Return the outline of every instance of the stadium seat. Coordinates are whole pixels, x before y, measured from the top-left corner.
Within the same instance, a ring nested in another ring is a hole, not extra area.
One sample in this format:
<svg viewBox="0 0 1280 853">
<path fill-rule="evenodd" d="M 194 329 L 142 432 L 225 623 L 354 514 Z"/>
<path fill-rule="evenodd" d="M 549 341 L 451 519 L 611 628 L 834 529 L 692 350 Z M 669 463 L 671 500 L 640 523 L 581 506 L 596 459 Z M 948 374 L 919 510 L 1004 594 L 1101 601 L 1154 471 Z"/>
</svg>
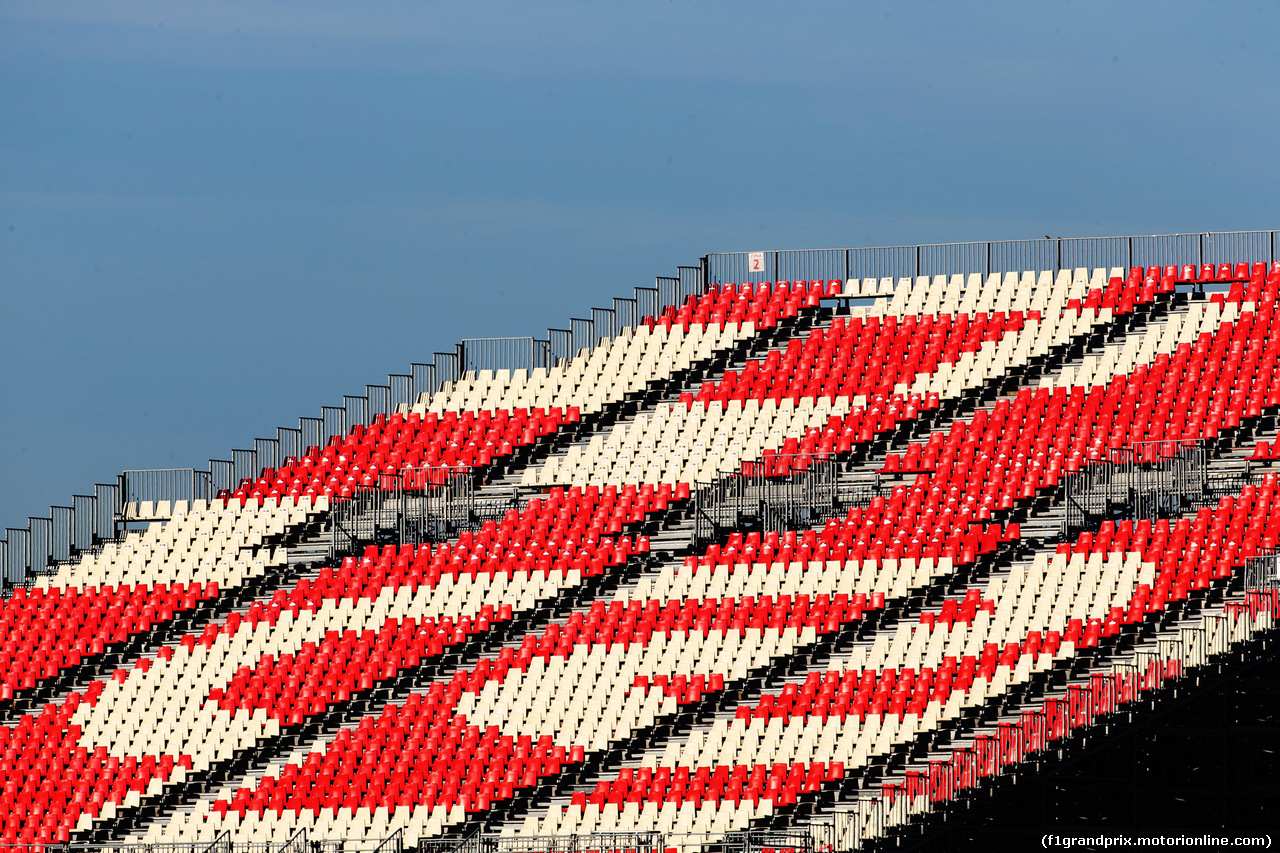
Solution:
<svg viewBox="0 0 1280 853">
<path fill-rule="evenodd" d="M 1225 263 L 716 285 L 548 368 L 469 371 L 439 390 L 264 470 L 213 502 L 128 508 L 147 527 L 69 562 L 0 603 L 6 641 L 0 660 L 0 760 L 10 774 L 0 840 L 18 845 L 129 836 L 149 842 L 285 842 L 303 828 L 310 838 L 373 842 L 399 831 L 409 847 L 476 827 L 513 836 L 643 832 L 721 834 L 767 823 L 789 826 L 844 792 L 851 837 L 865 842 L 1062 742 L 1208 662 L 1202 649 L 1244 642 L 1273 625 L 1276 591 L 1242 588 L 1245 563 L 1280 546 L 1274 419 L 1280 410 L 1275 310 L 1280 266 Z M 457 471 L 520 486 L 519 506 L 433 541 L 370 545 L 317 566 L 290 563 L 289 544 L 359 490 L 382 489 L 405 468 Z M 1235 480 L 1211 501 L 1160 517 L 1104 519 L 1059 541 L 1045 541 L 1043 525 L 1062 505 L 1063 482 L 1140 446 L 1144 464 L 1164 464 L 1192 441 Z M 876 493 L 784 529 L 732 529 L 691 547 L 697 488 L 746 473 L 783 478 L 803 471 L 828 460 L 842 476 L 883 479 Z M 1161 644 L 1170 624 L 1213 640 Z M 963 729 L 965 747 L 941 747 Z"/>
</svg>

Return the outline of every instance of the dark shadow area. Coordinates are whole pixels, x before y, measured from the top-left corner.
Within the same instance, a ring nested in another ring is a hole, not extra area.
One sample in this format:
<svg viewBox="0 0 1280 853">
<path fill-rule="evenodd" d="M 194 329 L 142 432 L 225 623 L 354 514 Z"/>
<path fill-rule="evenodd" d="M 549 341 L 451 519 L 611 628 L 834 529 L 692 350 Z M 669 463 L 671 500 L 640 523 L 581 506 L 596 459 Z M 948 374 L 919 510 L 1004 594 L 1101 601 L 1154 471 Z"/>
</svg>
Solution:
<svg viewBox="0 0 1280 853">
<path fill-rule="evenodd" d="M 1114 834 L 1127 836 L 1272 833 L 1280 832 L 1280 656 L 1273 647 L 1226 668 L 1223 675 L 1203 677 L 1200 689 L 1158 702 L 1154 711 L 1135 714 L 1132 723 L 1113 723 L 1108 734 L 1094 733 L 1059 760 L 1046 759 L 1039 770 L 1005 779 L 997 789 L 932 820 L 901 839 L 887 839 L 883 849 L 938 851 L 1040 849 L 1042 835 L 1079 836 Z"/>
</svg>

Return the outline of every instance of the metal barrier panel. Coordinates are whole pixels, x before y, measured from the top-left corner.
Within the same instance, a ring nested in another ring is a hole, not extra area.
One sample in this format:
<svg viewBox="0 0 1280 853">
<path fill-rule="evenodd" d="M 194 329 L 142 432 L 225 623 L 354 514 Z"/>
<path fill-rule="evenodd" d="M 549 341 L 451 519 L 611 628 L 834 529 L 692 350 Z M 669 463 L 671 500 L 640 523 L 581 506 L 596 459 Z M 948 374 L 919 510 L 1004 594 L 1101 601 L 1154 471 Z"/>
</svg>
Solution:
<svg viewBox="0 0 1280 853">
<path fill-rule="evenodd" d="M 366 393 L 369 421 L 371 423 L 380 416 L 389 416 L 394 410 L 391 404 L 391 389 L 389 385 L 366 385 Z"/>
<path fill-rule="evenodd" d="M 798 281 L 823 280 L 837 279 L 844 281 L 848 276 L 848 249 L 815 249 L 778 253 L 774 264 L 775 270 L 774 280 Z"/>
<path fill-rule="evenodd" d="M 991 243 L 958 243 L 956 244 L 937 244 L 920 246 L 919 262 L 916 275 L 963 274 L 978 273 L 984 275 L 991 272 L 990 259 Z"/>
<path fill-rule="evenodd" d="M 692 545 L 699 549 L 720 541 L 731 531 L 775 533 L 815 526 L 830 518 L 842 516 L 852 507 L 869 505 L 881 492 L 878 480 L 870 487 L 840 483 L 841 462 L 832 458 L 816 458 L 805 454 L 768 455 L 758 461 L 744 463 L 740 473 L 727 475 L 709 483 L 699 483 L 692 496 L 695 520 Z"/>
<path fill-rule="evenodd" d="M 676 277 L 658 276 L 655 280 L 655 287 L 658 291 L 660 304 L 664 306 L 672 305 L 677 306 L 683 303 L 684 299 L 680 292 L 680 279 Z"/>
<path fill-rule="evenodd" d="M 52 519 L 33 517 L 29 517 L 28 522 L 29 537 L 28 570 L 42 573 L 51 564 L 52 544 Z"/>
<path fill-rule="evenodd" d="M 705 256 L 707 282 L 712 285 L 761 281 L 766 280 L 764 270 L 751 271 L 748 266 L 748 253 L 736 252 L 734 253 L 715 253 Z"/>
<path fill-rule="evenodd" d="M 861 279 L 868 278 L 891 278 L 914 277 L 919 274 L 920 264 L 920 249 L 916 246 L 900 246 L 858 249 L 849 250 L 849 278 Z"/>
<path fill-rule="evenodd" d="M 567 362 L 575 353 L 573 346 L 573 332 L 568 329 L 548 329 L 548 366 L 554 366 Z"/>
<path fill-rule="evenodd" d="M 377 485 L 356 488 L 334 500 L 330 513 L 332 533 L 331 558 L 357 554 L 370 545 L 413 545 L 455 538 L 462 530 L 478 530 L 486 520 L 501 520 L 509 511 L 519 507 L 519 494 L 516 486 L 507 494 L 489 495 L 480 500 L 475 493 L 475 475 L 469 467 L 405 468 L 393 474 L 382 474 Z"/>
<path fill-rule="evenodd" d="M 1203 235 L 1204 252 L 1201 264 L 1245 263 L 1264 262 L 1270 263 L 1273 259 L 1272 254 L 1275 232 L 1261 231 L 1243 231 L 1239 232 L 1211 232 Z"/>
<path fill-rule="evenodd" d="M 412 406 L 415 401 L 413 394 L 413 377 L 408 374 L 388 374 L 389 401 L 387 405 L 390 413 Z"/>
<path fill-rule="evenodd" d="M 96 512 L 96 500 L 93 496 L 81 495 L 73 495 L 73 517 L 74 523 L 72 541 L 73 548 L 77 551 L 83 551 L 92 548 L 95 543 L 94 539 L 95 533 L 94 519 Z"/>
<path fill-rule="evenodd" d="M 593 347 L 599 344 L 602 339 L 617 337 L 616 318 L 615 312 L 611 309 L 591 307 L 591 318 L 593 330 L 593 339 L 589 345 Z"/>
<path fill-rule="evenodd" d="M 299 422 L 299 428 L 301 435 L 299 443 L 303 453 L 308 452 L 310 447 L 322 447 L 326 439 L 323 433 L 324 422 L 322 418 L 301 418 Z"/>
<path fill-rule="evenodd" d="M 72 545 L 74 521 L 74 511 L 72 507 L 62 506 L 52 506 L 51 511 L 52 530 L 51 537 L 51 559 L 55 562 L 62 562 L 70 559 L 73 551 Z"/>
<path fill-rule="evenodd" d="M 1263 553 L 1246 559 L 1243 573 L 1245 589 L 1249 592 L 1262 593 L 1271 593 L 1280 588 L 1280 556 L 1275 549 L 1268 549 Z"/>
<path fill-rule="evenodd" d="M 459 344 L 460 368 L 463 374 L 485 370 L 493 371 L 504 370 L 530 370 L 536 367 L 545 367 L 548 362 L 549 341 L 526 337 L 508 337 L 504 338 L 487 338 L 465 339 Z"/>
<path fill-rule="evenodd" d="M 988 244 L 988 264 L 991 272 L 1017 272 L 1058 269 L 1059 243 L 1055 239 L 1037 239 L 1032 240 L 1002 241 Z M 947 274 L 946 270 L 940 274 Z"/>
<path fill-rule="evenodd" d="M 234 463 L 230 460 L 210 460 L 210 488 L 215 496 L 219 492 L 231 490 L 237 485 L 234 479 Z"/>
<path fill-rule="evenodd" d="M 266 468 L 280 468 L 281 460 L 279 453 L 279 443 L 277 439 L 254 438 L 255 461 L 259 471 Z"/>
<path fill-rule="evenodd" d="M 1063 485 L 1065 509 L 1062 535 L 1069 539 L 1082 532 L 1096 530 L 1103 521 L 1131 520 L 1136 521 L 1172 518 L 1183 513 L 1216 504 L 1221 496 L 1236 493 L 1251 481 L 1251 473 L 1214 474 L 1209 468 L 1210 452 L 1204 439 L 1173 439 L 1138 442 L 1110 451 L 1107 459 L 1093 462 L 1067 476 Z"/>
<path fill-rule="evenodd" d="M 245 449 L 232 449 L 232 455 L 233 471 L 232 478 L 237 487 L 245 479 L 253 480 L 258 477 L 257 451 Z"/>
<path fill-rule="evenodd" d="M 661 313 L 661 304 L 658 297 L 658 291 L 656 287 L 635 287 L 638 319 L 646 317 L 655 317 Z"/>
<path fill-rule="evenodd" d="M 174 468 L 172 469 L 127 470 L 121 473 L 122 503 L 127 504 L 148 501 L 167 501 L 207 499 L 213 497 L 210 472 L 189 468 Z"/>
<path fill-rule="evenodd" d="M 344 395 L 343 401 L 346 414 L 344 434 L 356 425 L 368 425 L 371 421 L 368 398 L 364 396 Z"/>
<path fill-rule="evenodd" d="M 471 525 L 475 515 L 474 476 L 469 468 L 435 467 L 404 469 L 393 478 L 391 499 L 396 502 L 398 544 L 416 544 L 446 540 Z"/>
<path fill-rule="evenodd" d="M 1183 234 L 1181 235 L 1158 235 L 1134 237 L 1130 238 L 1129 254 L 1130 266 L 1165 266 L 1200 265 L 1201 259 L 1200 234 Z"/>
<path fill-rule="evenodd" d="M 116 538 L 116 524 L 123 508 L 120 499 L 120 488 L 117 482 L 110 484 L 95 484 L 95 535 L 98 543 Z"/>
<path fill-rule="evenodd" d="M 301 442 L 302 430 L 298 428 L 277 427 L 277 439 L 281 464 L 291 458 L 295 460 L 303 454 L 304 446 Z"/>
<path fill-rule="evenodd" d="M 1109 268 L 1119 266 L 1129 266 L 1129 237 L 1104 237 L 1102 238 L 1070 238 L 1062 240 L 1060 265 L 1059 269 L 1094 268 Z"/>
<path fill-rule="evenodd" d="M 433 363 L 435 370 L 436 388 L 432 389 L 433 393 L 447 382 L 455 382 L 460 378 L 461 374 L 459 355 L 455 348 L 455 352 L 437 352 L 433 354 Z"/>
<path fill-rule="evenodd" d="M 625 328 L 635 330 L 641 317 L 638 313 L 638 301 L 634 298 L 613 298 L 613 309 L 619 333 Z"/>
<path fill-rule="evenodd" d="M 28 565 L 29 530 L 14 528 L 6 528 L 5 550 L 6 580 L 11 584 L 21 583 L 25 579 Z"/>
<path fill-rule="evenodd" d="M 411 405 L 416 404 L 421 396 L 433 394 L 439 387 L 434 364 L 415 363 L 411 363 L 411 378 L 410 385 Z"/>
<path fill-rule="evenodd" d="M 570 326 L 572 341 L 569 357 L 571 359 L 577 356 L 582 349 L 591 347 L 595 345 L 595 327 L 592 319 L 578 318 L 570 318 Z"/>
<path fill-rule="evenodd" d="M 677 272 L 680 283 L 681 301 L 691 296 L 699 296 L 703 294 L 706 288 L 705 273 L 703 266 L 677 266 Z"/>
<path fill-rule="evenodd" d="M 473 849 L 482 853 L 586 853 L 661 853 L 670 837 L 657 832 L 601 832 L 579 835 L 509 836 L 476 836 L 463 840 L 441 840 L 441 845 L 452 841 L 455 846 L 450 851 L 469 851 Z M 433 843 L 433 849 L 441 849 Z"/>
<path fill-rule="evenodd" d="M 323 425 L 319 445 L 324 446 L 332 436 L 343 436 L 347 434 L 346 413 L 345 407 L 324 406 L 322 410 L 322 416 Z"/>
</svg>

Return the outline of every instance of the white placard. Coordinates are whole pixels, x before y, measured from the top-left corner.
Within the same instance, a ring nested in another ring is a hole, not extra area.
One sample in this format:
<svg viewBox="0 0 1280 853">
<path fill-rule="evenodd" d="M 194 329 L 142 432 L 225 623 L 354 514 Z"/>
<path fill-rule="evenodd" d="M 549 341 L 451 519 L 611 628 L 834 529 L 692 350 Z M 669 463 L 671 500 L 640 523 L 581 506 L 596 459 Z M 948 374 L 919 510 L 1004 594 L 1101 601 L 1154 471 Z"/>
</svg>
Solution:
<svg viewBox="0 0 1280 853">
<path fill-rule="evenodd" d="M 764 261 L 765 252 L 748 252 L 748 270 L 752 273 L 763 273 L 765 270 L 765 259 Z"/>
</svg>

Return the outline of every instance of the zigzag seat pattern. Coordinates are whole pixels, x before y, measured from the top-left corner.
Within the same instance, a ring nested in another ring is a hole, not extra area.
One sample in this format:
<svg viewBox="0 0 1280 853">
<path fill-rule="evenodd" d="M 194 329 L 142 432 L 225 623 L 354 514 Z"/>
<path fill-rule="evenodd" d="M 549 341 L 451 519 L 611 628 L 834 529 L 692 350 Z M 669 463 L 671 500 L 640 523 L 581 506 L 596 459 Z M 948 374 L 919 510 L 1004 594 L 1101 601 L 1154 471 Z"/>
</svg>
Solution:
<svg viewBox="0 0 1280 853">
<path fill-rule="evenodd" d="M 1110 668 L 1135 640 L 1218 608 L 1238 643 L 1271 628 L 1275 594 L 1240 589 L 1244 564 L 1278 546 L 1273 421 L 1280 402 L 1274 323 L 1280 268 L 1240 264 L 715 286 L 547 369 L 471 372 L 396 413 L 332 438 L 211 502 L 173 508 L 171 517 L 71 563 L 1 605 L 0 700 L 10 702 L 0 741 L 9 778 L 0 799 L 0 843 L 33 844 L 91 838 L 285 840 L 303 828 L 314 838 L 382 838 L 401 830 L 408 845 L 478 830 L 525 836 L 641 831 L 721 833 L 750 827 L 806 825 L 808 813 L 852 808 L 850 846 L 866 843 L 1175 680 L 1203 661 L 1156 645 L 1141 667 Z M 382 488 L 404 468 L 450 468 L 524 483 L 521 507 L 441 541 L 367 548 L 327 564 L 287 570 L 289 537 L 359 490 Z M 1022 533 L 1060 504 L 1063 480 L 1141 442 L 1156 442 L 1143 461 L 1157 465 L 1196 439 L 1220 459 L 1261 465 L 1213 505 L 1158 519 L 1108 521 L 1056 543 Z M 893 479 L 874 497 L 808 529 L 735 531 L 699 549 L 669 555 L 673 533 L 687 528 L 699 483 L 745 471 L 802 472 L 817 458 Z M 973 746 L 900 770 L 890 757 L 923 748 L 988 707 L 1003 708 L 998 727 L 973 734 Z M 1188 298 L 1190 284 L 1222 291 Z"/>
<path fill-rule="evenodd" d="M 88 554 L 79 564 L 63 566 L 53 578 L 40 578 L 31 589 L 19 588 L 0 605 L 0 624 L 5 630 L 4 648 L 0 655 L 0 702 L 29 696 L 37 689 L 127 643 L 131 639 L 215 601 L 228 591 L 250 585 L 281 565 L 284 555 L 267 541 L 283 533 L 287 524 L 305 520 L 310 507 L 230 508 L 198 502 L 194 507 L 179 506 L 172 521 L 129 534 L 124 540 L 107 544 L 101 552 Z"/>
</svg>

